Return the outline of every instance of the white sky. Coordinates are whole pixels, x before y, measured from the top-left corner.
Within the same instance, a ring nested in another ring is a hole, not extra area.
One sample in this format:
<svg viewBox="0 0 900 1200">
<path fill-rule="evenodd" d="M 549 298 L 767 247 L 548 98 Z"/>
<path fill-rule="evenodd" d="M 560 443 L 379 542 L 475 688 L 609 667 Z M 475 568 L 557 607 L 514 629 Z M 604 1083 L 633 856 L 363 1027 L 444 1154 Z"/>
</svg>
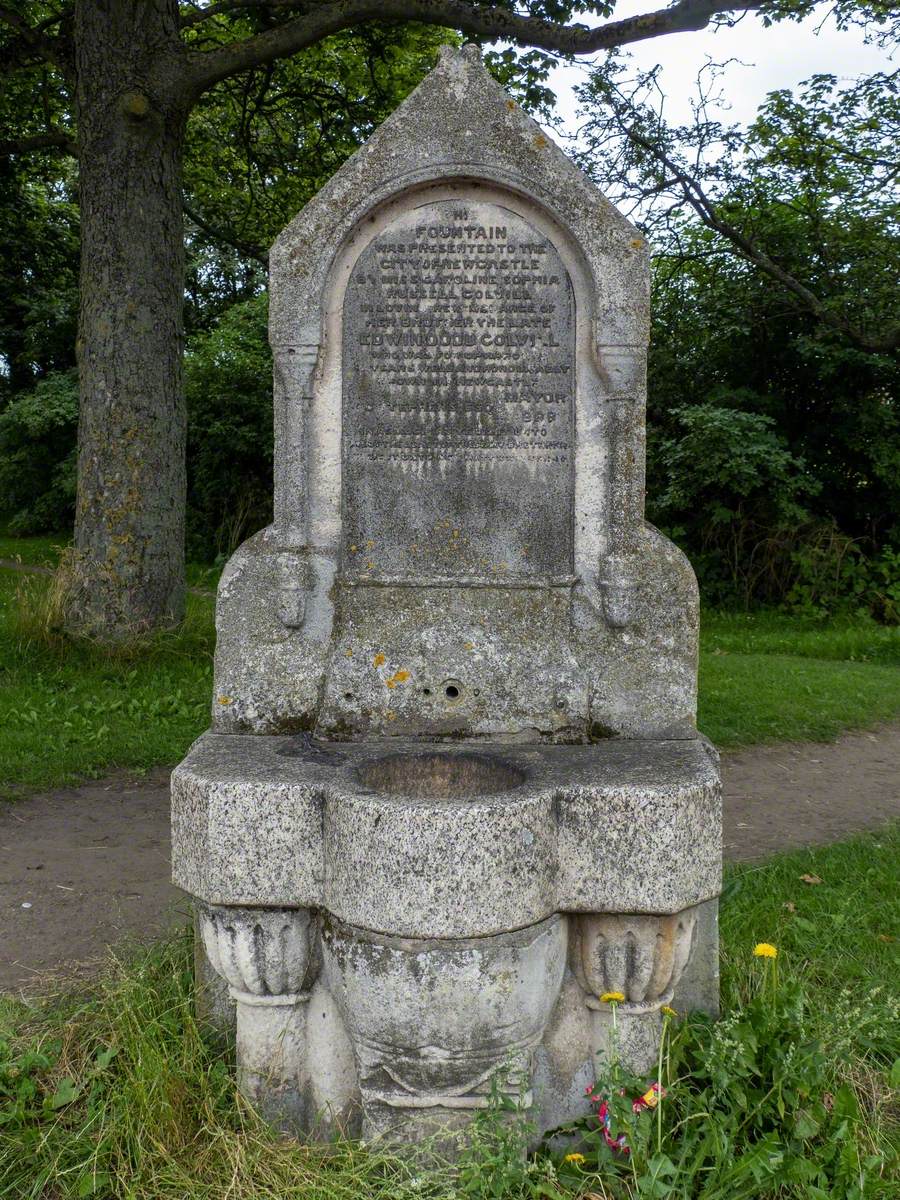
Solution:
<svg viewBox="0 0 900 1200">
<path fill-rule="evenodd" d="M 842 32 L 820 14 L 799 23 L 785 21 L 765 29 L 759 15 L 748 12 L 735 27 L 674 34 L 627 47 L 636 69 L 647 69 L 657 63 L 662 63 L 662 86 L 666 96 L 666 112 L 673 123 L 690 121 L 689 95 L 693 92 L 697 71 L 709 57 L 716 62 L 735 59 L 721 79 L 730 103 L 730 112 L 721 114 L 723 120 L 746 123 L 753 119 L 767 91 L 794 86 L 815 73 L 829 73 L 846 78 L 896 66 L 885 49 L 865 44 L 862 31 L 856 28 Z M 557 109 L 570 133 L 577 127 L 574 87 L 584 76 L 584 65 L 557 67 L 548 83 L 558 95 Z M 661 7 L 655 0 L 620 0 L 613 19 Z"/>
</svg>

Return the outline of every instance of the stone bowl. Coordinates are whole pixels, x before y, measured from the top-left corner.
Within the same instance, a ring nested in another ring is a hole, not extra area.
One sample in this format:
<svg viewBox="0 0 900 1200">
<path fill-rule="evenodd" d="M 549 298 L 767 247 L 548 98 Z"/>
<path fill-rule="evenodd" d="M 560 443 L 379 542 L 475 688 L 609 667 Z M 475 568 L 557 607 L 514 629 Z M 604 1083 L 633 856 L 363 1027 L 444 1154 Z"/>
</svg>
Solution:
<svg viewBox="0 0 900 1200">
<path fill-rule="evenodd" d="M 391 754 L 369 761 L 357 770 L 356 776 L 367 790 L 392 796 L 402 796 L 414 799 L 463 800 L 495 795 L 519 788 L 527 781 L 528 772 L 498 755 L 460 752 L 407 752 Z"/>
</svg>

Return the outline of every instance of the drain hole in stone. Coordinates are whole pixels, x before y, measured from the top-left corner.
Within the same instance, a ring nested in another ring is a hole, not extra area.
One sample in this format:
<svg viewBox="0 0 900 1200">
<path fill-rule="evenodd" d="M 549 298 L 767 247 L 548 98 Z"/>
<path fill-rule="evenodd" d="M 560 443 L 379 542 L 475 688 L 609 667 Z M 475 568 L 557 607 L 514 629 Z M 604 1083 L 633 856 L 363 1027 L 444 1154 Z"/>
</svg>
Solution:
<svg viewBox="0 0 900 1200">
<path fill-rule="evenodd" d="M 460 693 L 457 685 L 446 685 L 445 692 L 446 696 L 451 699 L 457 699 Z"/>
<path fill-rule="evenodd" d="M 350 692 L 345 692 L 344 695 L 344 699 L 347 701 L 351 701 L 353 698 L 353 694 Z"/>
<path fill-rule="evenodd" d="M 422 694 L 425 696 L 430 696 L 431 694 L 431 689 L 428 687 L 424 687 L 422 690 Z"/>
<path fill-rule="evenodd" d="M 526 778 L 526 773 L 508 761 L 484 755 L 460 753 L 435 753 L 431 754 L 396 754 L 372 761 L 358 768 L 358 777 L 365 786 L 379 792 L 429 799 L 471 798 L 508 791 L 521 786 Z"/>
</svg>

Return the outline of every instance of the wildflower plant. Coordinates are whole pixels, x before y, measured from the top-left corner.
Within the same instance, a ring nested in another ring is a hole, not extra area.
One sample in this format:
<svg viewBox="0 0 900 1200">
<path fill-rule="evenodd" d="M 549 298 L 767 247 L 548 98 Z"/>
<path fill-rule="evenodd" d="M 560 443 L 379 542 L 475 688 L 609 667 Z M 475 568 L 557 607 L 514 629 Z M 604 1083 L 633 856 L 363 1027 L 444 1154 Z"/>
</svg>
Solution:
<svg viewBox="0 0 900 1200">
<path fill-rule="evenodd" d="M 876 1014 L 885 1019 L 883 996 L 871 1001 L 843 993 L 834 999 L 835 1039 L 823 1035 L 821 1021 L 802 978 L 777 979 L 778 949 L 760 942 L 749 959 L 755 965 L 755 984 L 743 1006 L 717 1021 L 697 1012 L 680 1019 L 672 1008 L 663 1010 L 655 1081 L 633 1075 L 618 1060 L 615 1043 L 598 1064 L 597 1080 L 588 1093 L 594 1112 L 579 1127 L 583 1163 L 560 1163 L 560 1179 L 596 1177 L 595 1192 L 620 1200 L 657 1197 L 661 1200 L 726 1200 L 788 1196 L 811 1200 L 889 1198 L 899 1163 L 874 1150 L 857 1093 L 847 1082 L 834 1084 L 834 1055 L 886 1032 L 876 1024 Z M 634 1102 L 653 1090 L 657 1103 L 644 1106 Z M 597 1120 L 601 1102 L 605 1119 Z"/>
</svg>

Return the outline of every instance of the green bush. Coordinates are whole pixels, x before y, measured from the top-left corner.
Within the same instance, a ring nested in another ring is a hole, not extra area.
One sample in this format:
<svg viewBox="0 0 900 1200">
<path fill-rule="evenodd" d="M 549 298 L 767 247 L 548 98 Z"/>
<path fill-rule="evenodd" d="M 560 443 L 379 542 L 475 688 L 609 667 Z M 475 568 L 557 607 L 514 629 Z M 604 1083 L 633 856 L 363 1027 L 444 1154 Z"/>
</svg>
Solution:
<svg viewBox="0 0 900 1200">
<path fill-rule="evenodd" d="M 868 614 L 886 623 L 900 622 L 900 555 L 889 545 L 878 550 L 842 533 L 833 522 L 814 515 L 812 504 L 823 488 L 802 459 L 794 455 L 771 417 L 752 410 L 753 398 L 739 392 L 719 393 L 715 400 L 675 409 L 670 413 L 669 433 L 651 431 L 650 474 L 658 480 L 650 495 L 650 516 L 687 552 L 697 572 L 705 602 L 713 607 L 777 605 L 808 616 L 827 617 L 842 614 Z"/>
<path fill-rule="evenodd" d="M 17 535 L 68 528 L 73 521 L 76 483 L 76 442 L 79 406 L 77 373 L 74 369 L 49 374 L 32 389 L 15 395 L 0 415 L 0 508 L 12 515 L 8 522 L 9 533 Z"/>
<path fill-rule="evenodd" d="M 187 517 L 187 557 L 204 562 L 230 553 L 241 540 L 271 520 L 272 490 L 272 370 L 266 330 L 267 297 L 262 295 L 231 307 L 213 329 L 196 336 L 188 346 L 185 363 L 186 397 L 188 417 L 187 454 L 188 484 Z M 79 396 L 76 370 L 50 374 L 32 389 L 15 395 L 0 416 L 0 510 L 11 514 L 7 527 L 14 536 L 70 529 L 74 518 Z"/>
<path fill-rule="evenodd" d="M 588 1172 L 597 1172 L 611 1196 L 671 1200 L 738 1200 L 742 1198 L 788 1196 L 801 1200 L 858 1199 L 890 1195 L 887 1179 L 897 1162 L 872 1137 L 866 1113 L 853 1086 L 835 1079 L 834 1064 L 864 1050 L 892 1082 L 900 1082 L 900 1063 L 890 1063 L 898 1034 L 898 1009 L 878 987 L 859 997 L 847 990 L 831 1000 L 832 1018 L 826 1035 L 807 987 L 795 977 L 779 983 L 776 957 L 759 962 L 755 991 L 742 1006 L 716 1022 L 698 1013 L 681 1022 L 671 1010 L 664 1018 L 656 1076 L 663 1096 L 655 1105 L 635 1108 L 634 1101 L 649 1093 L 647 1079 L 631 1075 L 616 1061 L 615 1046 L 595 1085 L 592 1100 L 610 1122 L 607 1129 L 596 1114 L 580 1128 L 583 1152 L 562 1160 L 562 1173 L 573 1181 Z"/>
<path fill-rule="evenodd" d="M 193 339 L 186 356 L 188 487 L 188 558 L 204 561 L 230 553 L 243 539 L 271 521 L 272 491 L 272 368 L 267 336 L 267 298 L 265 294 L 231 307 L 212 330 Z"/>
</svg>

